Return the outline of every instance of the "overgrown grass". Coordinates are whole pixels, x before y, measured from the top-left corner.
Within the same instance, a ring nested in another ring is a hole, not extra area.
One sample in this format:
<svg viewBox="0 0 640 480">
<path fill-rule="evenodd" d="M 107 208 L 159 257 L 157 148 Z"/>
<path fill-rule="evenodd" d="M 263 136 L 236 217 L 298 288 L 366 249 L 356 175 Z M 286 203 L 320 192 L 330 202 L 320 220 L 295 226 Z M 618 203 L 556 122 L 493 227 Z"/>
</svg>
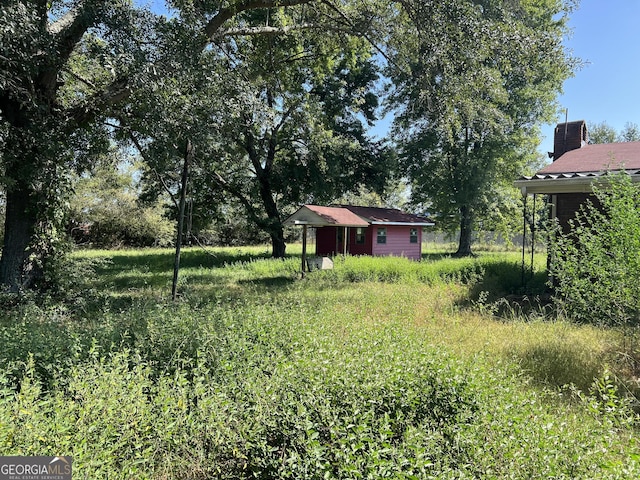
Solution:
<svg viewBox="0 0 640 480">
<path fill-rule="evenodd" d="M 540 268 L 523 288 L 518 254 L 490 254 L 471 259 L 452 259 L 434 255 L 419 263 L 401 259 L 348 258 L 337 260 L 334 271 L 313 272 L 300 280 L 298 256 L 282 261 L 267 258 L 266 249 L 216 249 L 209 253 L 190 248 L 184 251 L 179 303 L 169 302 L 172 259 L 170 250 L 83 252 L 75 260 L 96 263 L 98 275 L 84 279 L 85 296 L 66 302 L 44 300 L 13 303 L 0 316 L 0 455 L 74 455 L 74 478 L 202 479 L 219 478 L 637 478 L 640 472 L 635 417 L 613 378 L 626 372 L 617 368 L 622 337 L 618 332 L 552 320 L 542 303 L 532 300 L 542 292 L 544 273 Z"/>
</svg>

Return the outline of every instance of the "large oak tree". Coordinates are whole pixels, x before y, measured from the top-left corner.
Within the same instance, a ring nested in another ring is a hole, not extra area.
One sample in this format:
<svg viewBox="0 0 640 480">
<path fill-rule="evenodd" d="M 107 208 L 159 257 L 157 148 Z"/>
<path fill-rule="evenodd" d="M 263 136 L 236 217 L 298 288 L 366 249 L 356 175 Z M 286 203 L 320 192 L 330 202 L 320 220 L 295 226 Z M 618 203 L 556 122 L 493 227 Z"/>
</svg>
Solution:
<svg viewBox="0 0 640 480">
<path fill-rule="evenodd" d="M 413 182 L 414 201 L 424 205 L 437 215 L 442 224 L 454 222 L 460 232 L 458 255 L 471 255 L 472 233 L 479 216 L 485 214 L 505 184 L 516 178 L 537 157 L 538 125 L 555 117 L 555 99 L 564 81 L 572 72 L 573 61 L 561 45 L 570 6 L 568 2 L 519 0 L 402 0 L 408 20 L 397 24 L 403 33 L 393 37 L 402 41 L 394 44 L 393 62 L 389 64 L 388 74 L 394 79 L 393 103 L 400 113 L 395 122 L 396 135 L 407 170 Z"/>
<path fill-rule="evenodd" d="M 0 265 L 0 285 L 13 291 L 32 286 L 41 279 L 44 262 L 53 255 L 56 217 L 63 209 L 65 178 L 71 168 L 78 167 L 93 152 L 105 148 L 108 131 L 103 122 L 105 118 L 118 116 L 118 109 L 140 85 L 148 84 L 164 72 L 155 69 L 155 56 L 163 54 L 154 43 L 156 30 L 163 22 L 126 0 L 10 0 L 0 5 L 0 132 L 2 185 L 6 192 L 6 210 L 4 240 Z M 267 8 L 303 5 L 313 0 L 241 0 L 208 2 L 175 1 L 175 6 L 190 14 L 194 32 L 203 51 L 226 24 L 247 12 Z M 239 23 L 246 28 L 252 27 L 249 16 Z"/>
<path fill-rule="evenodd" d="M 246 31 L 245 36 L 218 39 L 213 48 L 202 53 L 189 71 L 181 69 L 166 86 L 149 92 L 139 112 L 131 112 L 132 126 L 139 136 L 135 142 L 153 167 L 146 176 L 147 184 L 159 191 L 161 186 L 176 192 L 180 164 L 179 139 L 188 137 L 194 148 L 190 187 L 196 215 L 215 216 L 216 205 L 228 209 L 229 201 L 240 205 L 251 222 L 270 236 L 273 256 L 282 257 L 285 253 L 285 240 L 282 222 L 297 204 L 305 202 L 325 202 L 364 186 L 380 191 L 393 171 L 393 157 L 383 143 L 374 141 L 367 136 L 365 123 L 374 121 L 378 100 L 374 93 L 378 75 L 372 56 L 372 45 L 340 18 L 320 17 L 310 8 L 301 19 L 298 12 L 268 11 L 252 13 L 256 24 L 268 25 L 268 31 L 279 35 Z M 287 25 L 305 25 L 300 29 L 289 29 Z"/>
</svg>

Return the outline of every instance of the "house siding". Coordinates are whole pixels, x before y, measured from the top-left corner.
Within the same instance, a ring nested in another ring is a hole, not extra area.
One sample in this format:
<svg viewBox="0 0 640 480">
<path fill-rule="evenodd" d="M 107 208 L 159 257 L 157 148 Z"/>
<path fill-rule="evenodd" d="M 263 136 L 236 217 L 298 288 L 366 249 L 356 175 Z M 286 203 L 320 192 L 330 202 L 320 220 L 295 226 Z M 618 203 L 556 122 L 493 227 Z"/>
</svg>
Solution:
<svg viewBox="0 0 640 480">
<path fill-rule="evenodd" d="M 597 205 L 597 200 L 592 194 L 584 193 L 565 193 L 555 195 L 555 215 L 564 233 L 568 233 L 570 220 L 574 219 L 581 206 L 588 200 Z"/>
<path fill-rule="evenodd" d="M 421 260 L 422 227 L 396 226 L 375 225 L 371 227 L 373 244 L 372 247 L 372 254 L 379 256 L 401 256 L 415 260 Z M 377 243 L 377 227 L 387 228 L 387 237 L 385 245 Z M 418 243 L 410 243 L 410 228 L 417 228 L 418 238 Z"/>
</svg>

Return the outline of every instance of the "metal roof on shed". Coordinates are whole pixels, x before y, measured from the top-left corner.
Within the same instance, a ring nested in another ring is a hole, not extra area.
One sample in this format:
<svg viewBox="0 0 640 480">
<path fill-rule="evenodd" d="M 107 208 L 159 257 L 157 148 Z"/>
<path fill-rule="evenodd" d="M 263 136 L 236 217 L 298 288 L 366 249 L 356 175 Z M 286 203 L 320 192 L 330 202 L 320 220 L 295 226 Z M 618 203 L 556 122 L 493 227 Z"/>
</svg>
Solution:
<svg viewBox="0 0 640 480">
<path fill-rule="evenodd" d="M 300 208 L 284 222 L 284 225 L 305 225 L 317 227 L 326 226 L 361 227 L 367 227 L 369 223 L 348 209 L 340 207 L 330 207 L 311 205 L 305 205 Z"/>
<path fill-rule="evenodd" d="M 344 205 L 330 206 L 304 205 L 284 222 L 284 225 L 306 225 L 315 227 L 330 226 L 357 227 L 367 227 L 371 225 L 425 226 L 433 226 L 434 222 L 428 218 L 404 212 L 398 209 Z"/>
</svg>

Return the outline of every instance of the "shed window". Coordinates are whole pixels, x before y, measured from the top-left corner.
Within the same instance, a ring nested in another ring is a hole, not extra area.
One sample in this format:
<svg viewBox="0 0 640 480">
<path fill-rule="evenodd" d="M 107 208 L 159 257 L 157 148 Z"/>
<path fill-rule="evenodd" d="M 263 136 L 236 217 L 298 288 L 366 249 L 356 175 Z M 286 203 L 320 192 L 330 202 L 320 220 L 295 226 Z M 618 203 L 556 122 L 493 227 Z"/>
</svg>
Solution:
<svg viewBox="0 0 640 480">
<path fill-rule="evenodd" d="M 362 227 L 358 227 L 357 226 L 356 231 L 355 243 L 360 245 L 365 244 L 365 229 Z"/>
<path fill-rule="evenodd" d="M 377 243 L 380 244 L 386 244 L 387 238 L 387 231 L 386 227 L 382 227 L 377 229 Z"/>
<path fill-rule="evenodd" d="M 418 243 L 418 232 L 417 228 L 411 228 L 409 234 L 410 232 L 410 243 Z"/>
</svg>

